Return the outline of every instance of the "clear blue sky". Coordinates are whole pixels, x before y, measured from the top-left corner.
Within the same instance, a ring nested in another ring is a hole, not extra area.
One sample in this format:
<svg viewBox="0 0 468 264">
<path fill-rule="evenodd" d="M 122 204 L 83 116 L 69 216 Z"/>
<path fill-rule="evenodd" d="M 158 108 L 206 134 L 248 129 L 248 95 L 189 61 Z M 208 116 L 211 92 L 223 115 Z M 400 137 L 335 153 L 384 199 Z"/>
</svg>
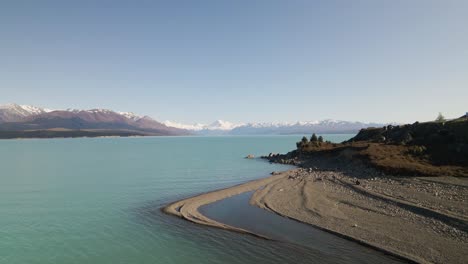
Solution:
<svg viewBox="0 0 468 264">
<path fill-rule="evenodd" d="M 366 1 L 274 1 L 220 1 L 58 1 L 12 0 L 0 2 L 0 103 L 14 102 L 52 108 L 107 108 L 149 115 L 157 119 L 193 123 L 222 119 L 236 122 L 312 120 L 330 118 L 346 120 L 411 122 L 434 119 L 439 111 L 450 117 L 459 116 L 468 110 L 468 1 L 417 0 L 387 1 L 372 0 Z"/>
</svg>

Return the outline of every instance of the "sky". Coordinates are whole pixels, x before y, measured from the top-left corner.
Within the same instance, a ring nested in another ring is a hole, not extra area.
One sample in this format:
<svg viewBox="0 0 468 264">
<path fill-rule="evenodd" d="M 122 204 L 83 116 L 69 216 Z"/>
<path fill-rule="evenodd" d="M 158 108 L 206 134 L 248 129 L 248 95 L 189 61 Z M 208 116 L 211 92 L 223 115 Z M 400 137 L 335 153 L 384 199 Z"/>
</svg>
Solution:
<svg viewBox="0 0 468 264">
<path fill-rule="evenodd" d="M 207 123 L 220 119 L 236 122 L 261 122 L 333 119 L 370 122 L 408 122 L 433 120 L 440 111 L 447 117 L 458 117 L 468 111 L 468 1 L 397 0 L 287 1 L 267 0 L 225 1 L 221 0 L 173 1 L 64 1 L 6 0 L 0 2 L 0 103 L 28 104 L 55 109 L 76 108 L 82 109 L 103 108 L 149 115 L 160 121 L 168 120 L 186 123 Z"/>
</svg>

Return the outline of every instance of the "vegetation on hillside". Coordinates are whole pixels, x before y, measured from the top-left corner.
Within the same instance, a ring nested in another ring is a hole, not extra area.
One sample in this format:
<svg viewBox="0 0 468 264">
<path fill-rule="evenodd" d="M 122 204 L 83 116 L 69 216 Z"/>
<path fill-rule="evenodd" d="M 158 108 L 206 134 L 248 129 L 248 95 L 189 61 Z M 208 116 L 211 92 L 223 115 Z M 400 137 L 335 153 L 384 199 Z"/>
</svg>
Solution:
<svg viewBox="0 0 468 264">
<path fill-rule="evenodd" d="M 352 159 L 356 158 L 387 173 L 409 176 L 414 175 L 427 175 L 436 176 L 441 175 L 468 176 L 468 119 L 464 117 L 448 121 L 441 114 L 436 121 L 395 126 L 390 125 L 379 128 L 371 128 L 363 129 L 354 137 L 347 141 L 337 144 L 327 142 L 313 134 L 310 140 L 304 137 L 297 145 L 296 156 L 304 157 L 322 155 L 345 156 Z"/>
</svg>

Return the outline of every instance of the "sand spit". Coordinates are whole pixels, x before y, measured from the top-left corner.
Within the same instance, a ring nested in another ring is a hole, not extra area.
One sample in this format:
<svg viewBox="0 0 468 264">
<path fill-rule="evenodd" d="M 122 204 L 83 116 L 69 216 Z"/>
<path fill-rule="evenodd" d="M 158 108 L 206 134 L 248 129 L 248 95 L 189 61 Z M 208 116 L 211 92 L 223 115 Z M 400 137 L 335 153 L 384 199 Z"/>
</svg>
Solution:
<svg viewBox="0 0 468 264">
<path fill-rule="evenodd" d="M 198 209 L 202 206 L 208 204 L 233 196 L 246 192 L 258 190 L 260 188 L 269 184 L 287 177 L 287 173 L 283 173 L 266 178 L 255 180 L 228 188 L 202 194 L 175 202 L 166 206 L 162 210 L 166 213 L 172 215 L 177 216 L 195 223 L 210 226 L 252 235 L 267 239 L 269 238 L 259 234 L 254 233 L 244 229 L 235 227 L 218 222 L 207 217 L 200 213 Z"/>
<path fill-rule="evenodd" d="M 254 235 L 265 238 L 264 236 L 218 222 L 204 216 L 197 209 L 202 206 L 229 197 L 249 191 L 255 191 L 249 203 L 285 217 L 300 221 L 382 251 L 413 261 L 423 263 L 466 263 L 468 248 L 468 179 L 448 177 L 428 178 L 423 177 L 411 178 L 398 178 L 382 175 L 373 178 L 373 173 L 361 168 L 354 169 L 360 173 L 349 173 L 344 170 L 336 170 L 324 168 L 299 168 L 261 179 L 242 184 L 229 188 L 203 194 L 173 203 L 165 207 L 162 211 L 196 223 Z"/>
</svg>

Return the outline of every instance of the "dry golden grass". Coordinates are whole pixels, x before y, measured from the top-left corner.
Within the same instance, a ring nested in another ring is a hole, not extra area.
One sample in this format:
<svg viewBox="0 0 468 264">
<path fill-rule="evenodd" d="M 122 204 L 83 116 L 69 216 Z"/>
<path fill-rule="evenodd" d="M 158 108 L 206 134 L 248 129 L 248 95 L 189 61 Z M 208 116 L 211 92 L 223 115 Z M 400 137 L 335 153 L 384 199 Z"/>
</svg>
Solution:
<svg viewBox="0 0 468 264">
<path fill-rule="evenodd" d="M 360 151 L 359 154 L 363 159 L 368 161 L 372 165 L 382 170 L 390 173 L 403 175 L 407 174 L 416 175 L 445 176 L 468 176 L 468 171 L 466 167 L 450 165 L 436 165 L 431 163 L 430 154 L 420 156 L 416 156 L 411 153 L 411 147 L 402 145 L 391 145 L 375 143 L 370 143 L 367 148 Z"/>
<path fill-rule="evenodd" d="M 361 141 L 357 142 L 339 144 L 323 143 L 319 146 L 308 146 L 302 149 L 302 152 L 313 155 L 329 155 L 350 158 L 357 158 L 372 166 L 384 172 L 396 175 L 409 176 L 418 176 L 422 175 L 433 176 L 468 176 L 468 167 L 464 166 L 459 166 L 451 164 L 433 164 L 430 151 L 422 155 L 417 155 L 413 153 L 413 146 L 401 145 L 396 145 Z"/>
</svg>

